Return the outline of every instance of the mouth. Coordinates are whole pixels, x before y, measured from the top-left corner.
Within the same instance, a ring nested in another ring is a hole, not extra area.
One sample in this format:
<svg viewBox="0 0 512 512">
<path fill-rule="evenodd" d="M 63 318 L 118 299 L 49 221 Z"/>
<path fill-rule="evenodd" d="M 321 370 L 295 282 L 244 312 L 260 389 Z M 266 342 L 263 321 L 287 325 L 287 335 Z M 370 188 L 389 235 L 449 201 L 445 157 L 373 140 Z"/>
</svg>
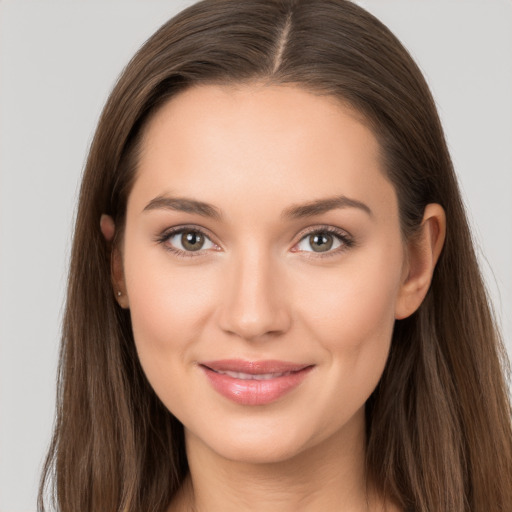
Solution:
<svg viewBox="0 0 512 512">
<path fill-rule="evenodd" d="M 307 376 L 314 366 L 310 364 L 299 364 L 273 360 L 259 361 L 230 360 L 204 362 L 199 365 L 205 374 L 213 389 L 229 400 L 241 405 L 264 405 L 272 403 L 297 388 Z"/>
<path fill-rule="evenodd" d="M 252 374 L 240 372 L 226 371 L 225 372 L 212 370 L 216 373 L 223 375 L 226 375 L 234 379 L 247 380 L 269 380 L 289 375 L 294 372 L 267 373 L 261 374 Z"/>
</svg>

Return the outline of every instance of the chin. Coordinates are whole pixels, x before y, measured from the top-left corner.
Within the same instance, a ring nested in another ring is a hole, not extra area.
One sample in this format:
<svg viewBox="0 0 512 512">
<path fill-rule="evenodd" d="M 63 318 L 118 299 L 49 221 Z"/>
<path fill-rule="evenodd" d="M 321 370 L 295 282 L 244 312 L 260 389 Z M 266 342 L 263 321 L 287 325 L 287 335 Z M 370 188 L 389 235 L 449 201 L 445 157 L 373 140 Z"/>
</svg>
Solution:
<svg viewBox="0 0 512 512">
<path fill-rule="evenodd" d="M 293 459 L 325 441 L 334 433 L 323 429 L 319 432 L 307 425 L 295 429 L 287 422 L 258 421 L 254 418 L 229 425 L 226 421 L 220 429 L 211 429 L 207 432 L 187 433 L 187 443 L 193 443 L 201 446 L 211 453 L 230 461 L 249 464 L 270 464 L 281 463 Z"/>
</svg>

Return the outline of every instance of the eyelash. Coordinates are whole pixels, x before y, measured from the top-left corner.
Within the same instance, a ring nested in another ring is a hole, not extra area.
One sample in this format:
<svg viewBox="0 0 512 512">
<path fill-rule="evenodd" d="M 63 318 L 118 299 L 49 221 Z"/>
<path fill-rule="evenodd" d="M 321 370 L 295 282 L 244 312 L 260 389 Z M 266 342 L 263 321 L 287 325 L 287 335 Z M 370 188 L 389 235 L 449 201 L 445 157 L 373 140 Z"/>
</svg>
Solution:
<svg viewBox="0 0 512 512">
<path fill-rule="evenodd" d="M 298 234 L 300 240 L 294 245 L 297 245 L 306 238 L 316 234 L 328 234 L 334 236 L 341 244 L 341 246 L 335 249 L 324 252 L 303 251 L 308 258 L 326 258 L 335 256 L 355 246 L 355 240 L 346 232 L 338 228 L 331 226 L 320 226 L 312 229 L 308 229 Z M 293 251 L 296 252 L 303 252 L 301 251 Z"/>
<path fill-rule="evenodd" d="M 203 250 L 193 251 L 184 251 L 165 243 L 169 241 L 169 239 L 178 234 L 186 232 L 199 233 L 204 237 L 211 241 L 211 237 L 202 229 L 197 226 L 190 225 L 183 226 L 172 228 L 165 231 L 156 239 L 157 243 L 164 245 L 164 248 L 168 251 L 175 254 L 180 257 L 187 258 L 203 256 L 204 254 Z"/>
<path fill-rule="evenodd" d="M 296 245 L 309 236 L 317 234 L 326 234 L 333 235 L 342 245 L 334 250 L 325 251 L 325 253 L 310 251 L 293 251 L 296 252 L 306 252 L 310 258 L 324 258 L 334 256 L 351 248 L 355 245 L 353 238 L 344 231 L 331 226 L 320 226 L 313 229 L 307 230 L 299 234 L 300 238 Z M 182 226 L 172 228 L 167 230 L 157 237 L 156 242 L 165 246 L 165 249 L 175 254 L 180 257 L 187 258 L 203 256 L 204 254 L 203 250 L 193 251 L 184 251 L 170 245 L 166 244 L 173 236 L 187 232 L 198 233 L 214 243 L 211 238 L 202 228 L 192 225 Z"/>
</svg>

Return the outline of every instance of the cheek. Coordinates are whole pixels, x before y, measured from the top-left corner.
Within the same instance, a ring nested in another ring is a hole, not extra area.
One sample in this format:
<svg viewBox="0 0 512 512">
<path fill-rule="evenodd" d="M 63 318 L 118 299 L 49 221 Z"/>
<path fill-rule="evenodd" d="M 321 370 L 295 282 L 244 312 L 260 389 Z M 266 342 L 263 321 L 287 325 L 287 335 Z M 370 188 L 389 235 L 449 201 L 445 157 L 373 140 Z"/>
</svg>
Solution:
<svg viewBox="0 0 512 512">
<path fill-rule="evenodd" d="M 402 254 L 400 245 L 391 252 L 379 250 L 367 252 L 351 259 L 347 258 L 346 262 L 327 275 L 318 274 L 314 287 L 304 281 L 303 285 L 308 287 L 307 300 L 301 303 L 302 316 L 305 320 L 308 331 L 320 341 L 329 362 L 336 371 L 333 375 L 342 376 L 344 384 L 352 391 L 359 387 L 358 395 L 370 395 L 379 380 L 385 365 L 389 351 L 395 319 L 395 305 L 399 289 L 402 270 Z"/>
<path fill-rule="evenodd" d="M 206 312 L 215 301 L 216 285 L 209 280 L 207 274 L 199 272 L 193 267 L 171 265 L 169 255 L 163 250 L 140 250 L 141 244 L 131 244 L 127 239 L 124 266 L 132 326 L 136 347 L 142 367 L 153 386 L 157 389 L 159 380 L 171 379 L 190 369 L 185 363 L 191 360 L 190 353 L 204 328 L 208 316 Z"/>
<path fill-rule="evenodd" d="M 212 303 L 214 286 L 201 276 L 188 269 L 184 271 L 168 269 L 165 273 L 159 274 L 155 269 L 132 274 L 127 285 L 129 295 L 132 320 L 134 330 L 144 330 L 144 335 L 140 337 L 148 341 L 161 342 L 167 344 L 185 342 L 187 338 L 193 339 L 201 329 L 205 320 L 203 313 L 205 306 Z"/>
</svg>

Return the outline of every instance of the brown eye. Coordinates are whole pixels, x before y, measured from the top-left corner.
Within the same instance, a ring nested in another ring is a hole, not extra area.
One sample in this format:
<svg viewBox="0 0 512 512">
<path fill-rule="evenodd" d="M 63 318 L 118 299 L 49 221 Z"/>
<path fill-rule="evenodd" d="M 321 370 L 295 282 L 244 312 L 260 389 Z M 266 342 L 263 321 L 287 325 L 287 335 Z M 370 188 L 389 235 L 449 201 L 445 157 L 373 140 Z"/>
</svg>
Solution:
<svg viewBox="0 0 512 512">
<path fill-rule="evenodd" d="M 218 248 L 205 233 L 197 229 L 187 228 L 179 228 L 166 233 L 159 239 L 160 243 L 164 244 L 167 249 L 180 255 L 185 255 L 187 252 L 189 256 L 202 254 L 206 251 Z"/>
<path fill-rule="evenodd" d="M 196 231 L 186 231 L 181 234 L 181 243 L 183 248 L 188 251 L 196 251 L 202 249 L 205 241 L 205 237 L 200 232 Z"/>
<path fill-rule="evenodd" d="M 324 253 L 329 254 L 334 254 L 339 252 L 352 246 L 353 242 L 349 236 L 345 232 L 332 229 L 319 229 L 315 231 L 312 231 L 304 236 L 295 247 L 294 252 L 317 253 L 319 256 Z"/>
<path fill-rule="evenodd" d="M 334 241 L 333 235 L 326 233 L 316 233 L 309 236 L 309 243 L 314 252 L 323 252 L 328 251 L 332 248 Z"/>
</svg>

